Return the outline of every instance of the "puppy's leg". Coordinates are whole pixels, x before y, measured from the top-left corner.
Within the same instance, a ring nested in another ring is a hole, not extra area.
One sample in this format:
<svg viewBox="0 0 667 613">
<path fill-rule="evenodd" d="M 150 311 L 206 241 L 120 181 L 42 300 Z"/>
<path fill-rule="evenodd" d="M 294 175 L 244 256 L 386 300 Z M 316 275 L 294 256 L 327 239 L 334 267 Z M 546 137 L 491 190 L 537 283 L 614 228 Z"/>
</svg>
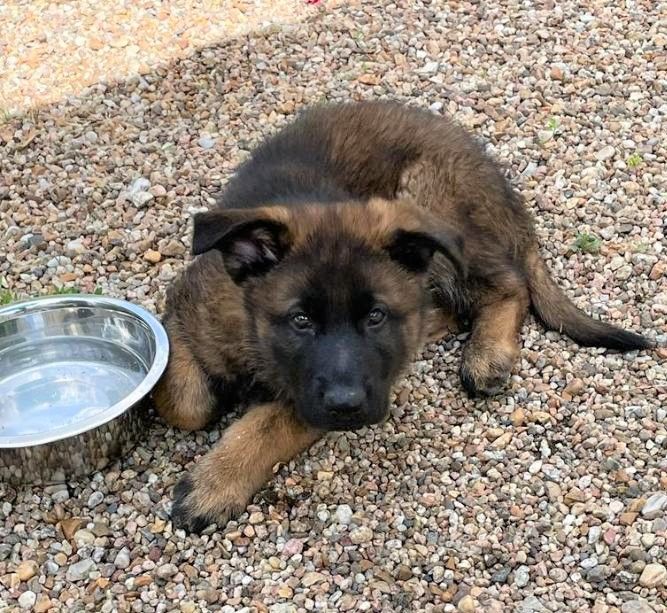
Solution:
<svg viewBox="0 0 667 613">
<path fill-rule="evenodd" d="M 471 335 L 464 349 L 460 373 L 463 386 L 472 397 L 478 394 L 489 395 L 497 393 L 505 384 L 519 353 L 519 333 L 529 307 L 529 297 L 526 287 L 519 287 L 510 292 L 505 291 L 487 294 L 472 323 Z"/>
<path fill-rule="evenodd" d="M 455 333 L 459 328 L 451 314 L 439 307 L 434 307 L 428 311 L 425 319 L 423 339 L 425 343 L 437 342 L 443 338 L 447 334 Z"/>
<path fill-rule="evenodd" d="M 170 334 L 171 351 L 168 365 L 154 392 L 154 399 L 157 410 L 161 417 L 171 425 L 186 430 L 196 430 L 204 428 L 213 416 L 216 400 L 209 386 L 208 378 L 197 362 L 187 345 L 178 334 Z"/>
<path fill-rule="evenodd" d="M 176 526 L 198 531 L 215 522 L 221 525 L 245 509 L 255 492 L 270 479 L 273 466 L 280 462 L 286 462 L 308 447 L 318 439 L 322 433 L 303 424 L 296 418 L 291 408 L 278 402 L 254 406 L 246 414 L 227 429 L 218 443 L 175 487 L 172 518 Z"/>
</svg>

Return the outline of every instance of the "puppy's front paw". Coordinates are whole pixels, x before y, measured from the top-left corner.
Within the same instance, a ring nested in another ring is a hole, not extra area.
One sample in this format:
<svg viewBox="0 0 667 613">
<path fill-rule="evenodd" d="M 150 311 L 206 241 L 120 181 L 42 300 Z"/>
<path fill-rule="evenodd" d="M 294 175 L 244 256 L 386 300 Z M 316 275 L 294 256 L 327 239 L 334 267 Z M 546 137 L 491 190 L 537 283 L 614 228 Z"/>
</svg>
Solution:
<svg viewBox="0 0 667 613">
<path fill-rule="evenodd" d="M 227 430 L 214 448 L 200 460 L 190 473 L 184 476 L 174 489 L 174 500 L 171 517 L 175 526 L 194 531 L 200 531 L 213 522 L 221 526 L 244 511 L 253 496 L 271 476 L 273 466 L 280 462 L 286 462 L 321 436 L 321 432 L 305 426 L 296 419 L 291 408 L 279 403 L 269 403 L 253 407 Z"/>
<path fill-rule="evenodd" d="M 185 475 L 176 485 L 173 492 L 172 521 L 176 528 L 181 528 L 189 532 L 200 532 L 210 525 L 214 523 L 221 527 L 242 513 L 248 505 L 253 493 L 246 490 L 238 484 L 220 483 L 220 479 L 206 479 L 195 473 Z"/>
<path fill-rule="evenodd" d="M 460 377 L 464 388 L 470 397 L 485 396 L 491 396 L 497 394 L 504 388 L 511 373 L 514 357 L 500 351 L 491 349 L 483 350 L 471 345 L 465 348 L 462 362 L 460 368 Z"/>
</svg>

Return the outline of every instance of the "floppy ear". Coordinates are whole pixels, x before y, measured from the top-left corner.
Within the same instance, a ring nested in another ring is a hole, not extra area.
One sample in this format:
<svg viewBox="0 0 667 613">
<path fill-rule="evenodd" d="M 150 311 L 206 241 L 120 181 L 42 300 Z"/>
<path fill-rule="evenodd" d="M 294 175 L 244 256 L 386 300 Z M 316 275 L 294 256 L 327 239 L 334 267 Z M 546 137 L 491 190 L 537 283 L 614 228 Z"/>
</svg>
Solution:
<svg viewBox="0 0 667 613">
<path fill-rule="evenodd" d="M 451 261 L 459 274 L 466 276 L 466 268 L 463 256 L 463 241 L 460 235 L 444 230 L 430 232 L 422 231 L 411 231 L 400 229 L 395 231 L 386 249 L 390 257 L 407 269 L 413 272 L 422 273 L 427 271 L 435 252 L 441 252 Z"/>
<path fill-rule="evenodd" d="M 194 255 L 198 255 L 215 248 L 222 253 L 226 269 L 235 282 L 240 283 L 248 277 L 263 274 L 279 262 L 286 254 L 290 246 L 288 229 L 285 223 L 271 217 L 267 210 L 255 209 L 232 209 L 214 211 L 196 214 L 194 218 L 193 244 L 192 249 Z"/>
</svg>

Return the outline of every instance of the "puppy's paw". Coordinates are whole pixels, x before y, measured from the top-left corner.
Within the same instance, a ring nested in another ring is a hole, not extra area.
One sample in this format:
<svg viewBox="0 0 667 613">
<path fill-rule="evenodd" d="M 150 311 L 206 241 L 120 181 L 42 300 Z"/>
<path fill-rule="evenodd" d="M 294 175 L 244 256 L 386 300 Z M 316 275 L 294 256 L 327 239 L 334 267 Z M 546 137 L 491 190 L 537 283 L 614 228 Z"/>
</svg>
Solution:
<svg viewBox="0 0 667 613">
<path fill-rule="evenodd" d="M 186 474 L 176 485 L 173 492 L 172 521 L 176 528 L 181 528 L 189 532 L 199 533 L 213 523 L 217 524 L 221 528 L 229 521 L 240 515 L 246 508 L 252 496 L 252 492 L 243 491 L 242 487 L 226 484 L 220 484 L 218 480 L 203 482 L 201 477 L 195 474 Z"/>
<path fill-rule="evenodd" d="M 481 350 L 469 345 L 465 350 L 459 372 L 463 387 L 470 397 L 489 396 L 497 394 L 505 387 L 510 375 L 514 361 L 514 357 L 497 350 Z"/>
</svg>

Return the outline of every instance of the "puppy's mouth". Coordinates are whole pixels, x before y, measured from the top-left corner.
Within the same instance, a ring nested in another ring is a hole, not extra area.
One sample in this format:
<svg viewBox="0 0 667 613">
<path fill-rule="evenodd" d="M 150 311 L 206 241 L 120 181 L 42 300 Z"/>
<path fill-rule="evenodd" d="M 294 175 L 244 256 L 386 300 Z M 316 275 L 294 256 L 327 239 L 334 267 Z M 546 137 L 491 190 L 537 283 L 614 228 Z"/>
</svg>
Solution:
<svg viewBox="0 0 667 613">
<path fill-rule="evenodd" d="M 330 427 L 326 429 L 333 431 L 355 431 L 367 426 L 372 425 L 372 423 L 367 420 L 351 419 L 346 420 L 344 419 L 337 419 L 332 421 Z"/>
<path fill-rule="evenodd" d="M 386 421 L 388 417 L 388 411 L 383 411 L 379 415 L 367 413 L 348 415 L 342 414 L 334 415 L 321 410 L 314 411 L 306 409 L 298 411 L 304 421 L 311 426 L 321 430 L 330 431 L 354 431 Z"/>
</svg>

